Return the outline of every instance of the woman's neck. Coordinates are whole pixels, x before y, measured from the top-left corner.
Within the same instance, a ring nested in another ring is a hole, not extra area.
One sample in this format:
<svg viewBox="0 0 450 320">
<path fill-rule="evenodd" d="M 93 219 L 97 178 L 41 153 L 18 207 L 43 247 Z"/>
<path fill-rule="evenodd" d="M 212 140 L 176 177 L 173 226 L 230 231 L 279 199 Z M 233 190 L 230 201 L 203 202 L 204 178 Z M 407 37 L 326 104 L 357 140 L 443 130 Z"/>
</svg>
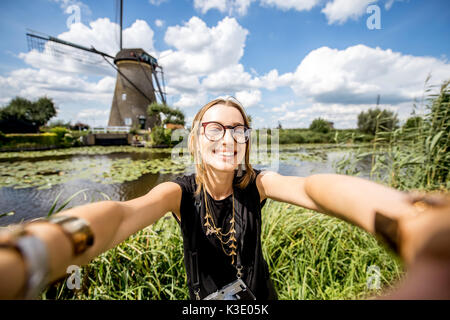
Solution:
<svg viewBox="0 0 450 320">
<path fill-rule="evenodd" d="M 206 174 L 207 178 L 205 184 L 206 189 L 211 196 L 216 200 L 221 200 L 229 196 L 232 192 L 233 188 L 232 188 L 234 176 L 234 172 L 221 172 L 213 170 L 210 168 L 206 168 Z"/>
</svg>

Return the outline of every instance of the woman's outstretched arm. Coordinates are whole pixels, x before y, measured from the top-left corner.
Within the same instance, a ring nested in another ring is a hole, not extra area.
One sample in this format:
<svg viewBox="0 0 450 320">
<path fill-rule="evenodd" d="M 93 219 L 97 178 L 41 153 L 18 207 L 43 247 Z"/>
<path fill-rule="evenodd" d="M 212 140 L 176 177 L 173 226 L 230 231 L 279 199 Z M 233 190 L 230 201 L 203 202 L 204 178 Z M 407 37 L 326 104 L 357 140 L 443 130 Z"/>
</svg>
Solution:
<svg viewBox="0 0 450 320">
<path fill-rule="evenodd" d="M 364 229 L 369 232 L 374 233 L 375 212 L 381 212 L 391 218 L 397 218 L 415 212 L 415 208 L 411 204 L 406 193 L 360 178 L 350 176 L 334 174 L 319 174 L 306 177 L 283 176 L 276 173 L 265 171 L 258 176 L 257 183 L 261 198 L 271 198 L 275 200 L 289 203 L 331 215 L 348 221 Z"/>
<path fill-rule="evenodd" d="M 417 214 L 417 210 L 412 203 L 411 196 L 407 193 L 375 183 L 365 179 L 350 176 L 334 174 L 319 174 L 306 177 L 282 176 L 275 172 L 266 171 L 257 176 L 257 184 L 261 199 L 268 198 L 300 206 L 333 216 L 340 218 L 358 226 L 375 235 L 375 216 L 377 212 L 396 221 L 401 221 L 400 229 L 405 225 L 403 221 Z M 411 254 L 404 251 L 403 258 L 410 259 Z M 406 251 L 411 252 L 412 248 Z"/>
<path fill-rule="evenodd" d="M 58 213 L 58 215 L 76 216 L 88 222 L 94 236 L 94 244 L 83 253 L 77 256 L 73 255 L 72 243 L 62 231 L 60 227 L 49 223 L 33 223 L 26 226 L 26 230 L 38 237 L 46 244 L 49 260 L 49 282 L 59 279 L 66 274 L 66 270 L 69 265 L 76 265 L 80 266 L 88 263 L 95 257 L 120 243 L 136 232 L 155 222 L 165 214 L 171 211 L 179 215 L 179 206 L 181 198 L 181 188 L 173 182 L 165 182 L 155 187 L 144 196 L 126 202 L 110 201 L 104 201 L 81 206 Z M 25 282 L 25 265 L 19 253 L 12 249 L 0 247 L 0 298 L 5 299 L 17 297 Z"/>
</svg>

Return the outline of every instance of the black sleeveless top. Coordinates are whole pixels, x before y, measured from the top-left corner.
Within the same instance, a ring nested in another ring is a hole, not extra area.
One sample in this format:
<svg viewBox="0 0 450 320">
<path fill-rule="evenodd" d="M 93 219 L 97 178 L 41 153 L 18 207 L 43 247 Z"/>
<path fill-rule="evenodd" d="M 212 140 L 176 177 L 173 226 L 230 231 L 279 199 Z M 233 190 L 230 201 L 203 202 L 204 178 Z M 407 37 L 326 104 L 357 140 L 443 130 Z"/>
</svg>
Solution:
<svg viewBox="0 0 450 320">
<path fill-rule="evenodd" d="M 219 241 L 214 234 L 206 235 L 205 218 L 206 211 L 203 192 L 196 196 L 194 195 L 197 185 L 195 181 L 195 174 L 176 178 L 173 182 L 179 184 L 182 190 L 182 197 L 180 205 L 181 222 L 177 220 L 180 225 L 183 238 L 184 254 L 184 261 L 187 274 L 187 282 L 191 299 L 195 299 L 195 292 L 199 290 L 199 295 L 201 299 L 225 286 L 236 279 L 237 270 L 232 264 L 231 257 L 225 254 Z M 277 296 L 270 278 L 267 264 L 262 255 L 260 236 L 261 232 L 261 209 L 266 201 L 260 202 L 260 196 L 256 184 L 256 177 L 261 171 L 255 170 L 256 176 L 244 190 L 236 186 L 239 178 L 235 177 L 233 184 L 235 203 L 235 224 L 238 253 L 240 257 L 242 268 L 242 279 L 254 294 L 257 299 L 276 299 Z M 232 195 L 222 200 L 215 200 L 207 192 L 208 206 L 217 227 L 221 227 L 224 232 L 228 231 L 232 214 Z"/>
</svg>

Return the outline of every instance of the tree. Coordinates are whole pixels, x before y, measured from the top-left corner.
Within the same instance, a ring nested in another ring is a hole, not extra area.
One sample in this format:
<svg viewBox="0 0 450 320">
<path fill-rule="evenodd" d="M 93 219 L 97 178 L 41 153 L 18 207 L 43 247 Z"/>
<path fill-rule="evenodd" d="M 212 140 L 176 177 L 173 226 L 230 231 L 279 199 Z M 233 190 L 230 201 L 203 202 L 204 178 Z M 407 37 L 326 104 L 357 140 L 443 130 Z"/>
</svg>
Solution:
<svg viewBox="0 0 450 320">
<path fill-rule="evenodd" d="M 370 109 L 366 112 L 361 112 L 358 116 L 358 129 L 363 133 L 375 135 L 376 132 L 391 131 L 397 128 L 399 121 L 396 113 L 386 110 L 381 110 L 378 108 L 374 109 Z"/>
<path fill-rule="evenodd" d="M 333 123 L 321 118 L 318 118 L 313 120 L 309 128 L 311 130 L 315 132 L 326 133 L 330 132 L 333 127 Z"/>
<path fill-rule="evenodd" d="M 39 132 L 39 127 L 45 124 L 58 113 L 52 100 L 46 97 L 42 97 L 34 102 L 21 97 L 16 97 L 10 101 L 10 103 L 5 107 L 0 109 L 0 131 L 8 133 Z"/>
<path fill-rule="evenodd" d="M 411 129 L 418 128 L 422 125 L 423 121 L 423 118 L 419 116 L 413 116 L 409 118 L 408 118 L 403 126 L 403 128 L 407 129 Z"/>
<path fill-rule="evenodd" d="M 164 104 L 152 103 L 148 108 L 147 112 L 149 116 L 153 116 L 157 114 L 161 114 L 162 113 L 165 117 L 162 124 L 172 123 L 173 124 L 179 124 L 184 125 L 185 123 L 184 117 L 185 119 L 185 117 L 183 112 L 177 108 L 172 108 Z"/>
</svg>

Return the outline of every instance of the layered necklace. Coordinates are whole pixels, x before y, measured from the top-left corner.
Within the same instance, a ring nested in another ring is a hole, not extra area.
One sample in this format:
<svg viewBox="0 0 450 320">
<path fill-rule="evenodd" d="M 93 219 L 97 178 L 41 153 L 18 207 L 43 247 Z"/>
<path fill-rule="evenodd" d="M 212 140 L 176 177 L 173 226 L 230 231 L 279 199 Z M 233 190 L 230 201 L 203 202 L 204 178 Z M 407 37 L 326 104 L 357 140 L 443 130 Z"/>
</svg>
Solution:
<svg viewBox="0 0 450 320">
<path fill-rule="evenodd" d="M 237 244 L 236 238 L 235 221 L 234 198 L 234 190 L 232 196 L 232 217 L 230 221 L 230 228 L 228 232 L 224 233 L 216 225 L 208 207 L 207 195 L 205 188 L 203 188 L 204 194 L 205 204 L 206 210 L 205 221 L 204 225 L 206 228 L 206 236 L 209 236 L 211 234 L 215 235 L 218 240 L 220 241 L 223 252 L 228 256 L 232 256 L 232 264 L 234 265 L 235 261 Z"/>
</svg>

